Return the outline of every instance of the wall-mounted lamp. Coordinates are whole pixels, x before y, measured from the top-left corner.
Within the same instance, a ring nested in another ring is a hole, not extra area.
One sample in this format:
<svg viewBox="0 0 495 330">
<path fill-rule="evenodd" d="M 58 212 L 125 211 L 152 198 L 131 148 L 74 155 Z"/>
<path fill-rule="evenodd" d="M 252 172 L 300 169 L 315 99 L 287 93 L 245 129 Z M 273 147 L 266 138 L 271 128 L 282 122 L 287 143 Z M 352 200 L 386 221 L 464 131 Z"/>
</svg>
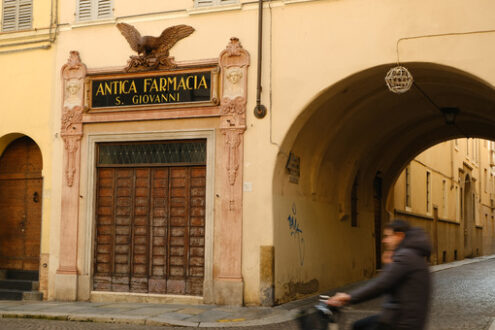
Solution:
<svg viewBox="0 0 495 330">
<path fill-rule="evenodd" d="M 453 107 L 443 107 L 439 110 L 441 110 L 444 116 L 445 122 L 448 125 L 454 125 L 456 117 L 459 112 L 459 108 Z"/>
</svg>

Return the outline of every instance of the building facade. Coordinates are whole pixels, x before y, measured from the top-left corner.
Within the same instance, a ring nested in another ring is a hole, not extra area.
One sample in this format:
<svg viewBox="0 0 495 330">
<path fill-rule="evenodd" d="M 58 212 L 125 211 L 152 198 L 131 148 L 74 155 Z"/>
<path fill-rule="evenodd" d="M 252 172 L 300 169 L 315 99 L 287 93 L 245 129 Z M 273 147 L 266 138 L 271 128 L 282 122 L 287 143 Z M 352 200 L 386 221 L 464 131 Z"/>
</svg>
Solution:
<svg viewBox="0 0 495 330">
<path fill-rule="evenodd" d="M 492 141 L 476 139 L 456 139 L 439 144 L 423 152 L 407 165 L 398 178 L 389 202 L 392 205 L 394 216 L 406 218 L 413 223 L 424 228 L 429 232 L 434 243 L 434 250 L 432 256 L 432 263 L 444 263 L 471 257 L 483 255 L 485 251 L 493 251 L 495 241 L 492 236 L 494 228 L 494 184 L 493 151 L 494 145 Z"/>
<path fill-rule="evenodd" d="M 495 140 L 493 115 L 495 35 L 491 14 L 495 6 L 490 0 L 457 1 L 272 0 L 170 0 L 166 1 L 94 0 L 57 1 L 3 0 L 0 45 L 1 90 L 0 161 L 1 220 L 5 224 L 1 239 L 0 269 L 37 270 L 46 300 L 138 301 L 274 305 L 371 277 L 380 266 L 380 233 L 384 223 L 399 212 L 439 236 L 436 261 L 463 257 L 494 252 L 490 196 L 479 183 L 492 176 L 483 141 L 478 149 L 479 166 L 462 150 L 465 136 Z M 403 94 L 392 93 L 383 81 L 388 71 L 399 64 L 409 69 L 415 83 Z M 421 152 L 439 142 L 458 138 L 459 150 L 446 148 L 450 162 Z M 438 181 L 445 180 L 445 190 L 422 189 Z M 459 217 L 452 216 L 456 200 L 464 202 Z M 411 183 L 402 185 L 407 164 Z M 417 182 L 418 174 L 427 168 L 430 174 Z M 416 190 L 428 192 L 427 204 Z M 406 206 L 405 192 L 409 188 L 412 192 Z M 453 198 L 456 186 L 460 197 Z M 11 246 L 24 246 L 16 252 Z"/>
</svg>

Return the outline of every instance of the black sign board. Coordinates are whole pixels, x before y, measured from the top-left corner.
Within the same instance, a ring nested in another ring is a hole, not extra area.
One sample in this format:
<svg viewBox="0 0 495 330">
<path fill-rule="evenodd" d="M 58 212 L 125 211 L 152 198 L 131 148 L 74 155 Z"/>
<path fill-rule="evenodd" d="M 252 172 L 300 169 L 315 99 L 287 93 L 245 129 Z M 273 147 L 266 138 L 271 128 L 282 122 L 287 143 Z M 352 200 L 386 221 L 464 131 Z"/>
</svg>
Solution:
<svg viewBox="0 0 495 330">
<path fill-rule="evenodd" d="M 289 173 L 289 182 L 296 183 L 298 183 L 300 176 L 300 157 L 295 155 L 293 152 L 290 152 L 288 160 L 286 164 L 286 167 Z"/>
<path fill-rule="evenodd" d="M 98 109 L 133 107 L 175 105 L 193 103 L 191 104 L 212 102 L 213 95 L 212 90 L 212 71 L 210 71 L 169 74 L 151 75 L 140 76 L 111 78 L 107 77 L 90 79 L 90 109 Z"/>
</svg>

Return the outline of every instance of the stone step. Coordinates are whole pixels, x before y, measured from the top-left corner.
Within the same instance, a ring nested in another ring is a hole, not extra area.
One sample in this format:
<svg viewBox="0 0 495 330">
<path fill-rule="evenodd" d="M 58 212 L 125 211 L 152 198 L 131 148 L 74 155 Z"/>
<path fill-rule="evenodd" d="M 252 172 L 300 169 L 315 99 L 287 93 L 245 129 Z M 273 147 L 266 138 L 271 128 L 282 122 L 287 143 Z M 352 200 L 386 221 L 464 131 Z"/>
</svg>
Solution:
<svg viewBox="0 0 495 330">
<path fill-rule="evenodd" d="M 42 301 L 43 299 L 43 293 L 38 291 L 24 291 L 22 294 L 22 300 L 31 301 Z"/>
<path fill-rule="evenodd" d="M 24 280 L 34 281 L 38 281 L 39 276 L 39 272 L 38 271 L 18 270 L 6 270 L 5 279 Z"/>
<path fill-rule="evenodd" d="M 3 279 L 5 280 L 0 280 L 0 289 L 17 290 L 23 291 L 27 291 L 38 290 L 39 286 L 39 281 L 21 280 Z"/>
<path fill-rule="evenodd" d="M 17 290 L 0 289 L 0 300 L 22 300 L 23 298 L 23 291 Z"/>
</svg>

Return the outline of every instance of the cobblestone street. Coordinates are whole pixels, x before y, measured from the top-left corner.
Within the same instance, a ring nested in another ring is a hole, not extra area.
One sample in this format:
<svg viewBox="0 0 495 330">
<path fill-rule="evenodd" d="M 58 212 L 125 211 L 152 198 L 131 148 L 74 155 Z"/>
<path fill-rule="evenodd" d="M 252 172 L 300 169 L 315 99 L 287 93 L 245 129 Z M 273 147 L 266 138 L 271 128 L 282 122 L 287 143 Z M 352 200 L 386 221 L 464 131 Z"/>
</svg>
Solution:
<svg viewBox="0 0 495 330">
<path fill-rule="evenodd" d="M 429 330 L 488 330 L 495 316 L 495 258 L 439 271 L 433 273 L 434 281 L 434 296 L 429 321 Z M 0 320 L 0 329 L 10 330 L 23 329 L 55 330 L 64 329 L 86 329 L 91 330 L 95 329 L 144 330 L 193 329 L 185 327 L 145 326 L 125 324 L 115 324 L 84 322 L 59 321 L 28 319 L 5 318 Z M 343 317 L 341 329 L 349 329 L 349 326 L 354 320 L 379 310 L 381 303 L 377 300 L 350 307 L 346 310 Z M 213 327 L 207 329 L 221 329 L 225 330 L 244 329 L 275 329 L 294 330 L 298 329 L 296 321 L 277 323 L 269 325 L 237 328 Z"/>
<path fill-rule="evenodd" d="M 495 318 L 495 259 L 471 264 L 434 273 L 434 296 L 430 324 L 430 330 L 443 329 L 488 329 L 490 324 Z"/>
<path fill-rule="evenodd" d="M 27 330 L 29 329 L 38 330 L 103 330 L 176 330 L 197 329 L 198 328 L 182 327 L 150 326 L 145 326 L 121 324 L 93 323 L 89 322 L 54 321 L 44 320 L 22 319 L 0 319 L 0 329 L 5 330 Z M 282 329 L 287 330 L 297 330 L 299 329 L 296 323 L 294 321 L 290 322 L 262 326 L 229 328 L 222 327 L 214 328 L 204 328 L 211 330 L 253 330 L 262 328 L 268 330 Z"/>
</svg>

